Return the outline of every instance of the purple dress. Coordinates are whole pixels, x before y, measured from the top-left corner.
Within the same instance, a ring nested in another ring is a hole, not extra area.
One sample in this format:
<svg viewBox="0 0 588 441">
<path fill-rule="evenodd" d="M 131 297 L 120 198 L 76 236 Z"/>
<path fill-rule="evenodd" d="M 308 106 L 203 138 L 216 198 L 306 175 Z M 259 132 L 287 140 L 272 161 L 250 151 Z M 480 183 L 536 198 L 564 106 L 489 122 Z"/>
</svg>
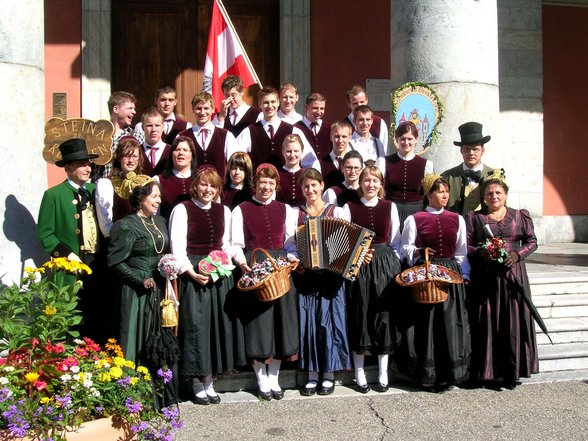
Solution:
<svg viewBox="0 0 588 441">
<path fill-rule="evenodd" d="M 471 371 L 474 379 L 485 381 L 503 378 L 505 382 L 511 382 L 538 372 L 538 358 L 534 322 L 529 309 L 520 293 L 524 291 L 530 296 L 530 288 L 524 260 L 529 255 L 537 249 L 537 242 L 533 229 L 533 222 L 527 210 L 516 210 L 508 207 L 504 219 L 498 222 L 490 218 L 485 210 L 467 213 L 466 220 L 468 235 L 468 255 L 472 268 L 472 280 L 470 296 L 471 307 L 473 363 Z M 516 250 L 521 259 L 513 268 L 508 269 L 502 264 L 482 261 L 478 251 L 478 243 L 485 241 L 484 225 L 489 225 L 493 235 L 505 239 L 507 252 Z"/>
</svg>

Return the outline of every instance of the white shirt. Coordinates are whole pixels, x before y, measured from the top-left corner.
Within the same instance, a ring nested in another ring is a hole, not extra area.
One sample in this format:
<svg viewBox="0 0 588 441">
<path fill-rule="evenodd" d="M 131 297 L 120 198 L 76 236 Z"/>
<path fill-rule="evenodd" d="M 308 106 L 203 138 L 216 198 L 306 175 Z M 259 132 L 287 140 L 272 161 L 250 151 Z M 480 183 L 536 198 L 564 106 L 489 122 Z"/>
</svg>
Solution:
<svg viewBox="0 0 588 441">
<path fill-rule="evenodd" d="M 293 127 L 292 134 L 296 134 L 300 136 L 304 147 L 301 162 L 302 168 L 316 168 L 320 173 L 320 164 L 312 147 L 311 147 L 302 131 L 296 127 Z M 237 142 L 241 151 L 245 151 L 249 153 L 252 151 L 252 142 L 250 128 L 246 127 L 237 138 Z M 268 126 L 271 125 L 274 130 L 274 134 L 276 133 L 281 123 L 280 118 L 274 118 L 270 123 L 265 120 L 260 120 L 265 133 L 269 137 Z"/>
<path fill-rule="evenodd" d="M 188 257 L 187 251 L 188 215 L 186 208 L 183 204 L 178 204 L 173 209 L 169 220 L 170 243 L 171 251 L 175 256 L 178 261 L 180 268 L 180 273 L 184 273 L 193 267 Z M 227 253 L 230 257 L 232 253 L 230 242 L 231 222 L 231 213 L 229 207 L 223 206 L 224 212 L 224 230 L 222 238 L 222 244 L 221 249 Z M 207 210 L 211 209 L 212 203 L 204 204 L 194 199 L 190 201 L 202 209 Z"/>
<path fill-rule="evenodd" d="M 380 126 L 379 136 L 378 138 L 382 145 L 386 156 L 392 154 L 391 149 L 392 144 L 389 144 L 389 139 L 388 128 L 386 123 L 384 119 L 381 119 Z M 348 116 L 348 118 L 351 122 L 355 131 L 354 115 L 352 111 Z"/>
<path fill-rule="evenodd" d="M 414 265 L 419 257 L 415 243 L 417 234 L 416 225 L 413 214 L 405 219 L 402 235 L 402 252 L 410 265 Z M 459 225 L 456 240 L 455 257 L 461 268 L 464 279 L 470 279 L 470 265 L 467 256 L 467 238 L 464 218 L 459 214 Z M 444 209 L 437 210 L 431 207 L 426 207 L 426 211 L 435 215 L 443 213 Z"/>
<path fill-rule="evenodd" d="M 99 227 L 104 237 L 110 237 L 110 233 L 113 223 L 113 213 L 114 191 L 111 180 L 107 178 L 102 178 L 97 181 L 95 195 L 96 213 Z"/>
<path fill-rule="evenodd" d="M 336 206 L 337 206 L 337 195 L 334 190 L 333 188 L 328 188 L 323 194 L 322 198 L 326 203 L 330 203 Z M 341 184 L 348 189 L 350 189 L 357 190 L 358 186 L 354 188 L 351 187 L 344 182 Z"/>
<path fill-rule="evenodd" d="M 295 111 L 288 115 L 286 115 L 281 111 L 283 110 L 278 110 L 277 115 L 279 119 L 285 122 L 289 123 L 293 125 L 299 121 L 303 120 L 303 115 Z"/>
<path fill-rule="evenodd" d="M 234 260 L 238 265 L 246 262 L 245 256 L 243 250 L 245 247 L 245 242 L 243 220 L 243 215 L 240 206 L 236 206 L 232 212 L 231 233 L 231 239 L 234 255 Z M 288 257 L 299 257 L 296 249 L 295 236 L 298 220 L 298 211 L 289 205 L 285 205 L 286 209 L 285 241 L 284 246 Z M 264 205 L 267 205 L 274 201 L 275 195 L 267 201 L 263 202 L 258 199 L 254 195 L 253 200 Z"/>
<path fill-rule="evenodd" d="M 226 116 L 224 121 L 220 122 L 217 117 L 219 115 L 215 115 L 211 123 L 218 127 L 223 128 L 227 119 L 230 119 L 231 123 L 235 125 L 239 123 L 245 114 L 251 107 L 247 104 L 244 101 L 240 106 L 235 109 L 229 108 Z M 260 121 L 263 117 L 263 113 L 260 113 L 258 116 L 256 121 Z M 232 117 L 233 111 L 237 115 L 234 122 L 232 121 Z"/>
<path fill-rule="evenodd" d="M 396 204 L 392 202 L 390 213 L 391 220 L 390 240 L 389 245 L 393 250 L 397 257 L 401 260 L 401 239 L 399 225 L 399 216 Z M 375 197 L 368 201 L 368 200 L 363 197 L 361 199 L 362 204 L 369 207 L 375 207 L 379 203 L 380 199 Z M 352 221 L 348 203 L 343 208 L 344 213 L 343 218 L 349 221 Z"/>
<path fill-rule="evenodd" d="M 364 138 L 356 132 L 354 132 L 350 141 L 351 147 L 362 155 L 363 161 L 364 163 L 369 160 L 375 161 L 375 165 L 381 170 L 384 175 L 385 172 L 385 158 L 383 146 L 379 139 L 374 137 L 368 133 L 368 139 Z"/>
<path fill-rule="evenodd" d="M 412 151 L 405 156 L 404 156 L 399 152 L 396 153 L 398 157 L 402 160 L 406 161 L 410 161 L 416 157 L 416 154 Z M 426 175 L 434 173 L 434 169 L 432 161 L 428 160 L 426 160 L 424 175 Z"/>
<path fill-rule="evenodd" d="M 208 148 L 215 130 L 215 125 L 209 123 L 202 127 L 196 124 L 192 127 L 192 131 L 194 136 L 198 143 L 201 144 L 201 139 L 202 135 L 201 133 L 202 129 L 208 130 L 204 146 L 201 146 L 205 152 Z M 239 145 L 236 140 L 233 134 L 227 131 L 227 135 L 225 139 L 224 152 L 226 162 L 231 155 L 237 151 L 241 151 Z"/>
<path fill-rule="evenodd" d="M 469 170 L 476 172 L 478 171 L 483 172 L 484 165 L 481 161 L 478 165 L 470 169 L 471 168 L 467 167 L 463 162 L 462 165 L 463 171 L 465 172 Z M 478 183 L 474 181 L 471 177 L 468 177 L 467 180 L 468 186 L 477 187 Z M 482 176 L 483 180 L 484 176 Z"/>
</svg>

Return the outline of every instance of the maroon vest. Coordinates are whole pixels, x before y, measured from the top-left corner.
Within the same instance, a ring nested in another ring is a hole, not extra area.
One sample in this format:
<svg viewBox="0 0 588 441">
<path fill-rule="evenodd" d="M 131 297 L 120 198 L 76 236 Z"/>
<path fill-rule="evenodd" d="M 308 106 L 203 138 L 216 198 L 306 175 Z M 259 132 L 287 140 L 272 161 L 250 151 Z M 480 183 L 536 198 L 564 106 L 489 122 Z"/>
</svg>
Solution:
<svg viewBox="0 0 588 441">
<path fill-rule="evenodd" d="M 226 184 L 223 188 L 221 198 L 221 203 L 228 207 L 232 210 L 237 206 L 243 202 L 251 200 L 252 196 L 251 191 L 246 188 L 238 189 L 233 188 Z"/>
<path fill-rule="evenodd" d="M 255 123 L 249 127 L 252 142 L 250 155 L 253 163 L 254 170 L 262 163 L 272 163 L 277 169 L 281 169 L 284 164 L 282 153 L 282 143 L 286 136 L 292 134 L 293 127 L 292 125 L 282 121 L 272 140 L 270 140 L 268 135 L 261 122 Z"/>
<path fill-rule="evenodd" d="M 341 207 L 350 202 L 356 202 L 360 203 L 360 197 L 357 192 L 357 190 L 347 188 L 343 183 L 340 183 L 330 188 L 335 192 L 336 196 L 337 206 Z"/>
<path fill-rule="evenodd" d="M 315 135 L 313 131 L 301 120 L 296 123 L 295 127 L 299 128 L 304 134 L 309 143 L 315 151 L 317 158 L 321 158 L 326 155 L 328 155 L 331 150 L 330 131 L 330 124 L 324 121 L 322 123 L 319 132 Z"/>
<path fill-rule="evenodd" d="M 268 204 L 261 204 L 253 200 L 242 203 L 240 206 L 243 216 L 243 224 L 245 243 L 246 249 L 250 251 L 259 247 L 267 249 L 284 249 L 286 214 L 286 205 L 275 200 Z"/>
<path fill-rule="evenodd" d="M 422 201 L 423 196 L 419 194 L 422 178 L 423 180 L 426 163 L 427 160 L 417 155 L 409 161 L 403 160 L 396 154 L 386 157 L 386 164 L 385 187 L 386 198 L 396 202 L 415 202 Z"/>
<path fill-rule="evenodd" d="M 322 173 L 325 185 L 325 190 L 343 182 L 344 180 L 344 176 L 343 174 L 334 163 L 329 153 L 320 159 L 321 173 Z"/>
<path fill-rule="evenodd" d="M 155 167 L 153 167 L 148 156 L 145 151 L 145 143 L 141 151 L 143 158 L 143 173 L 151 177 L 155 176 L 163 172 L 167 166 L 169 160 L 171 160 L 170 155 L 171 146 L 166 143 L 163 153 L 160 158 Z"/>
<path fill-rule="evenodd" d="M 121 197 L 114 191 L 113 204 L 113 223 L 120 219 L 132 213 L 132 208 L 128 199 L 125 199 Z"/>
<path fill-rule="evenodd" d="M 208 147 L 205 151 L 200 144 L 201 140 L 196 138 L 193 130 L 189 129 L 182 132 L 178 135 L 189 137 L 193 141 L 195 146 L 197 163 L 199 167 L 206 164 L 213 166 L 217 171 L 221 177 L 225 175 L 227 159 L 225 156 L 224 150 L 226 138 L 228 131 L 217 127 L 215 127 Z"/>
<path fill-rule="evenodd" d="M 390 243 L 390 233 L 392 225 L 391 212 L 391 201 L 383 200 L 379 200 L 378 204 L 374 207 L 369 207 L 360 202 L 348 202 L 351 214 L 351 221 L 365 228 L 367 228 L 375 232 L 375 236 L 372 242 L 373 244 L 386 243 Z"/>
<path fill-rule="evenodd" d="M 220 250 L 222 247 L 222 240 L 225 227 L 224 210 L 224 206 L 213 202 L 210 209 L 206 210 L 199 207 L 192 201 L 186 201 L 181 203 L 186 207 L 188 220 L 187 247 L 187 254 L 192 255 L 203 256 L 207 255 L 214 250 Z"/>
<path fill-rule="evenodd" d="M 294 173 L 291 173 L 283 169 L 279 170 L 279 176 L 280 180 L 279 189 L 276 195 L 276 200 L 284 203 L 293 207 L 295 207 L 303 203 L 305 200 L 301 186 L 298 184 L 298 180 L 303 171 L 302 167 L 301 169 Z"/>
<path fill-rule="evenodd" d="M 169 176 L 162 175 L 158 175 L 162 195 L 161 198 L 160 213 L 165 219 L 169 219 L 172 209 L 179 203 L 190 199 L 190 188 L 191 184 L 194 179 L 194 175 L 187 178 L 180 178 L 173 175 Z"/>
<path fill-rule="evenodd" d="M 455 255 L 456 240 L 459 228 L 459 218 L 458 214 L 445 210 L 440 214 L 435 214 L 425 211 L 421 211 L 414 214 L 417 233 L 415 244 L 418 248 L 428 247 L 432 248 L 435 252 L 434 256 L 438 258 L 449 258 Z"/>
<path fill-rule="evenodd" d="M 251 124 L 255 124 L 259 115 L 262 111 L 258 108 L 250 107 L 237 124 L 233 125 L 230 121 L 229 115 L 225 118 L 224 125 L 224 129 L 227 130 L 233 134 L 236 139 L 240 133 Z"/>
<path fill-rule="evenodd" d="M 176 117 L 176 118 L 168 134 L 163 134 L 162 138 L 164 142 L 171 145 L 178 134 L 183 131 L 187 129 L 187 121 Z"/>
</svg>

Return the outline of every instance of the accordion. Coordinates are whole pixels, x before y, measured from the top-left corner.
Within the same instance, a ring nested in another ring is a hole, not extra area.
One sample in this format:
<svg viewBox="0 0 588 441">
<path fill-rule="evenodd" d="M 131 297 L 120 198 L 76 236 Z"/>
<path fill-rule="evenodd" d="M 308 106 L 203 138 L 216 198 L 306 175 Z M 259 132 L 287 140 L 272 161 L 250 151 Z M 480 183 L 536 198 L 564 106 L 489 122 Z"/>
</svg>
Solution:
<svg viewBox="0 0 588 441">
<path fill-rule="evenodd" d="M 296 244 L 301 262 L 305 268 L 316 270 L 325 269 L 334 272 L 351 281 L 355 280 L 375 234 L 370 230 L 342 219 L 334 218 L 311 218 L 299 227 L 296 234 Z"/>
</svg>

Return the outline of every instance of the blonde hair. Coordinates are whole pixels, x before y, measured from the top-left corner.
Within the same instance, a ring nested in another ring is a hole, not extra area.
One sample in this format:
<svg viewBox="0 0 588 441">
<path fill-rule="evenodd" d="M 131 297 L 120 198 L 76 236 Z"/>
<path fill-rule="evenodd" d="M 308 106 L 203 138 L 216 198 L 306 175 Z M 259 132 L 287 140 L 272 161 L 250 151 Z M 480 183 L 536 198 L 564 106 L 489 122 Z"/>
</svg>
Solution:
<svg viewBox="0 0 588 441">
<path fill-rule="evenodd" d="M 363 191 L 361 184 L 364 179 L 368 175 L 374 176 L 380 180 L 381 186 L 378 192 L 377 197 L 382 199 L 384 196 L 384 178 L 382 173 L 380 169 L 373 165 L 366 165 L 360 175 L 359 180 L 360 185 L 358 189 L 358 194 L 363 197 L 364 196 Z"/>
</svg>

